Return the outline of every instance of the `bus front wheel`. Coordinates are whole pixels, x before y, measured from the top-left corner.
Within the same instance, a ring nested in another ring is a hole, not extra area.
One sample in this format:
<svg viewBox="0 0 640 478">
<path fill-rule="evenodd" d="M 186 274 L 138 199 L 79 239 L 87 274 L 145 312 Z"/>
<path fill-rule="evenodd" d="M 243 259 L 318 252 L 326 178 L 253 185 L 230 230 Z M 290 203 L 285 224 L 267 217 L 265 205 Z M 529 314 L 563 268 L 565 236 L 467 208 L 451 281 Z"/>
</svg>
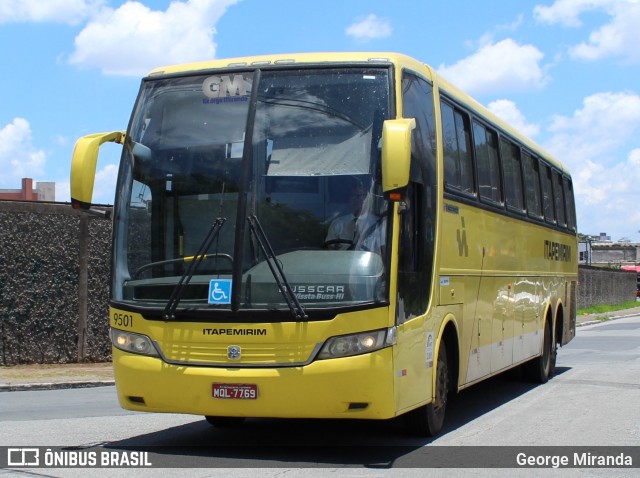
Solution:
<svg viewBox="0 0 640 478">
<path fill-rule="evenodd" d="M 404 415 L 405 427 L 412 433 L 421 436 L 434 436 L 438 434 L 442 428 L 444 421 L 448 395 L 449 391 L 449 373 L 446 347 L 444 341 L 440 343 L 436 367 L 435 395 L 433 401 L 428 404 L 411 411 Z"/>
</svg>

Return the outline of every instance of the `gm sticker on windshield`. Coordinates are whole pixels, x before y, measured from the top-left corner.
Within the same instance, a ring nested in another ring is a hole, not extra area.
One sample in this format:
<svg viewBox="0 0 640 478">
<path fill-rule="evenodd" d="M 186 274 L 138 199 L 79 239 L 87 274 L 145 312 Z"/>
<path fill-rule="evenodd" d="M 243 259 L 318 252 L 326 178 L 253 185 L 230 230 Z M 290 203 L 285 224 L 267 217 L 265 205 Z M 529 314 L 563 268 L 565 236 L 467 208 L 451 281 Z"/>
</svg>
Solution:
<svg viewBox="0 0 640 478">
<path fill-rule="evenodd" d="M 221 76 L 211 76 L 205 79 L 202 85 L 202 91 L 206 98 L 203 99 L 203 103 L 212 103 L 216 104 L 234 102 L 244 102 L 248 101 L 251 87 L 251 80 L 243 78 L 243 75 L 223 75 Z"/>
</svg>

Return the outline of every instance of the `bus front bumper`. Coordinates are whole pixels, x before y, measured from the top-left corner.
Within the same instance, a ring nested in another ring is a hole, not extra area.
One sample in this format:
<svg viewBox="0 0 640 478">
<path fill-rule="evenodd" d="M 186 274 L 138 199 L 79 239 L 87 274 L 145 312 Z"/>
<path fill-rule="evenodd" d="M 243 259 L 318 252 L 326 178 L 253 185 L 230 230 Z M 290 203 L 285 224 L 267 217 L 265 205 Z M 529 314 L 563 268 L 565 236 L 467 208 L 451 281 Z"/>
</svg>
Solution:
<svg viewBox="0 0 640 478">
<path fill-rule="evenodd" d="M 316 361 L 302 367 L 260 368 L 232 368 L 176 366 L 165 363 L 157 358 L 135 355 L 113 348 L 113 360 L 118 397 L 122 407 L 129 410 L 156 412 L 181 413 L 211 416 L 291 418 L 345 418 L 386 419 L 396 416 L 394 397 L 392 347 L 353 357 Z M 258 391 L 255 398 L 220 398 L 220 394 L 213 392 L 214 384 L 226 384 L 232 386 L 245 385 Z"/>
</svg>

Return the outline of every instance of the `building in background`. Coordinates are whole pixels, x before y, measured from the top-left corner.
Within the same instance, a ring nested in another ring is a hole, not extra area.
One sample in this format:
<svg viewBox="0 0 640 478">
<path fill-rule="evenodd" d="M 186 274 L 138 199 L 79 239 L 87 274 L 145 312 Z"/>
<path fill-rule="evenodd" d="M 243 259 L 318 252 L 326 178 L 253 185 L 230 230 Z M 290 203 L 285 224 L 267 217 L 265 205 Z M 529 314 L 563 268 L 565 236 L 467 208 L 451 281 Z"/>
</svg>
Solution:
<svg viewBox="0 0 640 478">
<path fill-rule="evenodd" d="M 640 264 L 640 243 L 624 239 L 617 241 L 612 241 L 610 236 L 605 233 L 600 233 L 600 235 L 585 236 L 581 236 L 578 246 L 579 258 L 579 264 L 584 265 L 589 265 L 597 267 L 619 269 L 625 266 L 636 266 Z"/>
<path fill-rule="evenodd" d="M 55 201 L 55 182 L 46 182 L 38 181 L 35 190 L 33 187 L 33 179 L 29 178 L 22 178 L 22 189 L 0 189 L 0 200 L 34 201 Z"/>
</svg>

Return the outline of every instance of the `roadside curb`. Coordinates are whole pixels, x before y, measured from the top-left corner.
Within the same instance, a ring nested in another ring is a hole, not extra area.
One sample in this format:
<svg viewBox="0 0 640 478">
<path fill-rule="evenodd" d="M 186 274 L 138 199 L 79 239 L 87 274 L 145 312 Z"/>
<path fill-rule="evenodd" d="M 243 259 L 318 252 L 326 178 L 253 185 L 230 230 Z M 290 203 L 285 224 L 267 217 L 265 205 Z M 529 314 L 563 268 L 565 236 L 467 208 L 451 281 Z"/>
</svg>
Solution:
<svg viewBox="0 0 640 478">
<path fill-rule="evenodd" d="M 576 324 L 577 327 L 585 326 L 590 325 L 599 324 L 615 320 L 630 317 L 637 316 L 640 314 L 637 312 L 628 314 L 609 317 L 605 316 L 601 319 L 595 319 L 588 321 Z"/>
<path fill-rule="evenodd" d="M 56 390 L 63 389 L 88 388 L 106 386 L 111 386 L 115 385 L 115 380 L 91 380 L 89 381 L 77 381 L 55 382 L 37 383 L 15 384 L 0 384 L 0 392 L 26 391 L 41 390 Z"/>
<path fill-rule="evenodd" d="M 594 320 L 586 322 L 576 324 L 576 327 L 580 327 L 585 326 L 597 324 L 606 322 L 612 319 L 608 319 L 606 320 Z"/>
</svg>

